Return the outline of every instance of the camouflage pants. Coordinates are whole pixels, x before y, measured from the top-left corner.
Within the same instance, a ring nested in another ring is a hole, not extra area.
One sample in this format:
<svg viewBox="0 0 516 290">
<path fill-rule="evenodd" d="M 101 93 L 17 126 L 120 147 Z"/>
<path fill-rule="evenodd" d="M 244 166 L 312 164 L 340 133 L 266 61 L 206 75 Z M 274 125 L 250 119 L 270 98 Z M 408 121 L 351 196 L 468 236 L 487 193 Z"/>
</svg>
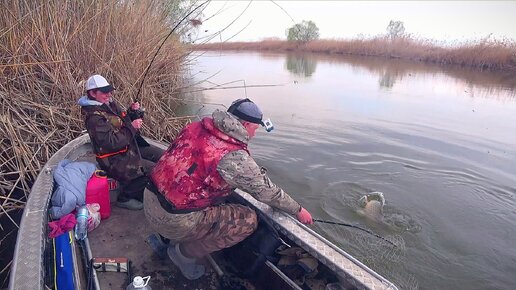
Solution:
<svg viewBox="0 0 516 290">
<path fill-rule="evenodd" d="M 161 206 L 156 196 L 151 192 L 146 189 L 144 195 L 144 209 L 147 220 L 153 229 L 165 237 L 171 240 L 172 243 L 180 243 L 185 255 L 194 258 L 201 258 L 208 254 L 234 245 L 243 240 L 255 231 L 258 223 L 256 213 L 251 208 L 238 204 L 225 204 L 217 206 L 209 207 L 201 211 L 184 214 L 171 214 L 165 211 Z"/>
</svg>

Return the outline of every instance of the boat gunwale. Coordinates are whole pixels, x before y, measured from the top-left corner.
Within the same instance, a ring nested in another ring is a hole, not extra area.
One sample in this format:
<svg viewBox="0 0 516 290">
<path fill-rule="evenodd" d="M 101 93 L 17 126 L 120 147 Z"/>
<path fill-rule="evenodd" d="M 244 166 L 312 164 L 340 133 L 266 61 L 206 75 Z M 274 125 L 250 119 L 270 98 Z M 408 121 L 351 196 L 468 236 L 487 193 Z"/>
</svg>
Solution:
<svg viewBox="0 0 516 290">
<path fill-rule="evenodd" d="M 264 214 L 273 223 L 273 227 L 328 267 L 346 281 L 359 289 L 372 289 L 399 290 L 394 284 L 328 240 L 291 216 L 283 212 L 275 210 L 271 207 L 255 199 L 248 193 L 237 188 L 235 192 L 243 199 L 257 210 Z M 321 252 L 332 252 L 332 255 L 321 255 Z M 335 254 L 340 255 L 342 259 L 333 255 Z M 304 239 L 299 237 L 304 235 Z M 294 235 L 297 231 L 298 235 Z"/>
<path fill-rule="evenodd" d="M 48 208 L 54 187 L 53 172 L 59 161 L 70 157 L 76 149 L 90 142 L 89 135 L 84 134 L 66 144 L 52 156 L 42 168 L 32 188 L 22 216 L 14 252 L 8 289 L 44 289 L 44 254 L 46 243 L 46 227 L 48 220 Z M 251 197 L 251 195 L 241 190 L 236 189 L 238 196 L 263 213 L 272 221 L 275 228 L 307 251 L 345 280 L 360 289 L 398 289 L 395 285 L 314 231 L 283 212 L 274 210 L 269 206 Z M 336 262 L 337 257 L 328 257 L 320 254 L 321 248 L 343 258 Z M 167 145 L 151 139 L 145 138 L 151 145 L 163 147 Z M 293 236 L 295 232 L 309 238 L 305 240 L 300 239 L 299 235 Z M 308 235 L 319 241 L 318 245 L 311 241 Z"/>
<path fill-rule="evenodd" d="M 43 262 L 46 243 L 46 228 L 48 221 L 48 208 L 54 187 L 53 170 L 59 162 L 67 157 L 76 149 L 90 141 L 89 136 L 86 134 L 76 138 L 65 145 L 60 149 L 45 163 L 37 177 L 31 190 L 23 212 L 19 230 L 17 236 L 10 276 L 8 290 L 21 289 L 44 289 L 44 267 Z"/>
</svg>

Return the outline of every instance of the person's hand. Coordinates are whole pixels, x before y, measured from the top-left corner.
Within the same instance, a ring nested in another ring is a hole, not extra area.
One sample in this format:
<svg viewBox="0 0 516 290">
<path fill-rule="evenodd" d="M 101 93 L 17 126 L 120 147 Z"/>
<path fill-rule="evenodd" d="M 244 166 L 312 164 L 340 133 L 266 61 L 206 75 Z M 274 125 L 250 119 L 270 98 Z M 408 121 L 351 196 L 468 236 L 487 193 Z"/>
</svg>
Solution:
<svg viewBox="0 0 516 290">
<path fill-rule="evenodd" d="M 132 126 L 136 129 L 140 129 L 142 127 L 143 121 L 142 119 L 136 119 L 131 122 Z"/>
<path fill-rule="evenodd" d="M 132 103 L 131 106 L 130 106 L 132 110 L 137 110 L 141 107 L 140 106 L 139 102 L 134 102 L 136 103 Z"/>
<path fill-rule="evenodd" d="M 311 215 L 305 208 L 301 208 L 301 209 L 297 215 L 298 216 L 296 216 L 299 221 L 304 224 L 313 224 L 313 220 Z"/>
</svg>

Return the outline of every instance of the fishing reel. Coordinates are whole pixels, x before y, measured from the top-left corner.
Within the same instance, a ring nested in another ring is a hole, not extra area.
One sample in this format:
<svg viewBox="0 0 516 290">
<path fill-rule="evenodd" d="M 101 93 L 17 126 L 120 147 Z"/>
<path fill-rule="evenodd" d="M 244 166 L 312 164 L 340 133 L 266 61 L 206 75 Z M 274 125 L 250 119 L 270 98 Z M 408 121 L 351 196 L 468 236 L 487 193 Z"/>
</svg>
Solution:
<svg viewBox="0 0 516 290">
<path fill-rule="evenodd" d="M 131 108 L 127 111 L 127 113 L 129 117 L 132 121 L 138 119 L 142 119 L 144 118 L 145 108 L 141 107 L 139 109 L 135 110 Z"/>
</svg>

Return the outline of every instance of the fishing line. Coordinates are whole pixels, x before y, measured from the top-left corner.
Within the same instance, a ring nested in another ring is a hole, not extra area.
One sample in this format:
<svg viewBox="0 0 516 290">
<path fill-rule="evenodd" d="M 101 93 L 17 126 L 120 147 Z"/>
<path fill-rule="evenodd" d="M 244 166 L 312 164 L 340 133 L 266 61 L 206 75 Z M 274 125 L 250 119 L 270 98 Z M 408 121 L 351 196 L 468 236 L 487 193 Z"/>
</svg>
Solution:
<svg viewBox="0 0 516 290">
<path fill-rule="evenodd" d="M 246 84 L 245 79 L 241 80 L 243 81 L 245 94 L 246 100 L 248 98 L 247 93 L 247 88 Z"/>
<path fill-rule="evenodd" d="M 321 220 L 317 219 L 313 219 L 314 222 L 337 225 L 355 228 L 363 231 L 374 236 L 383 240 L 389 243 L 395 247 L 398 247 L 393 242 L 369 230 L 359 226 L 345 223 L 330 221 Z"/>
<path fill-rule="evenodd" d="M 144 81 L 147 75 L 152 64 L 163 46 L 168 38 L 170 37 L 183 21 L 199 8 L 210 2 L 210 0 L 208 0 L 198 6 L 185 15 L 173 28 L 163 40 L 153 56 L 146 69 L 142 78 L 136 97 L 134 98 L 134 102 L 138 102 L 139 96 L 144 83 Z M 133 136 L 133 140 L 135 143 L 138 155 L 139 155 L 140 159 L 142 159 L 142 157 L 138 143 L 135 137 L 136 136 Z"/>
<path fill-rule="evenodd" d="M 146 69 L 142 78 L 135 100 L 138 100 L 139 95 L 143 86 L 144 81 L 148 73 L 151 66 L 160 50 L 163 46 L 166 41 L 173 33 L 186 18 L 188 17 L 195 11 L 206 4 L 210 2 L 210 0 L 208 0 L 198 6 L 191 11 L 182 18 L 169 33 L 163 40 L 159 47 L 157 49 L 154 55 Z"/>
<path fill-rule="evenodd" d="M 295 21 L 291 15 L 281 6 L 274 1 L 272 0 L 269 1 L 271 2 L 278 7 L 291 19 L 292 23 L 294 23 L 294 26 L 293 27 L 297 29 L 298 33 L 300 32 L 300 28 L 297 26 Z"/>
<path fill-rule="evenodd" d="M 386 239 L 381 239 L 376 236 L 369 233 L 369 232 L 357 229 L 354 225 L 349 225 L 344 223 L 334 222 L 329 223 L 317 222 L 313 226 L 317 232 L 321 234 L 331 241 L 337 246 L 381 275 L 400 287 L 399 289 L 417 289 L 417 281 L 410 272 L 405 262 L 406 254 L 406 245 L 403 237 L 398 234 L 384 236 Z M 392 241 L 396 246 L 391 245 Z M 340 225 L 345 224 L 345 226 Z"/>
<path fill-rule="evenodd" d="M 281 9 L 292 21 L 295 25 L 295 21 L 291 15 L 282 7 L 274 1 L 272 0 L 269 1 L 271 2 Z"/>
</svg>

